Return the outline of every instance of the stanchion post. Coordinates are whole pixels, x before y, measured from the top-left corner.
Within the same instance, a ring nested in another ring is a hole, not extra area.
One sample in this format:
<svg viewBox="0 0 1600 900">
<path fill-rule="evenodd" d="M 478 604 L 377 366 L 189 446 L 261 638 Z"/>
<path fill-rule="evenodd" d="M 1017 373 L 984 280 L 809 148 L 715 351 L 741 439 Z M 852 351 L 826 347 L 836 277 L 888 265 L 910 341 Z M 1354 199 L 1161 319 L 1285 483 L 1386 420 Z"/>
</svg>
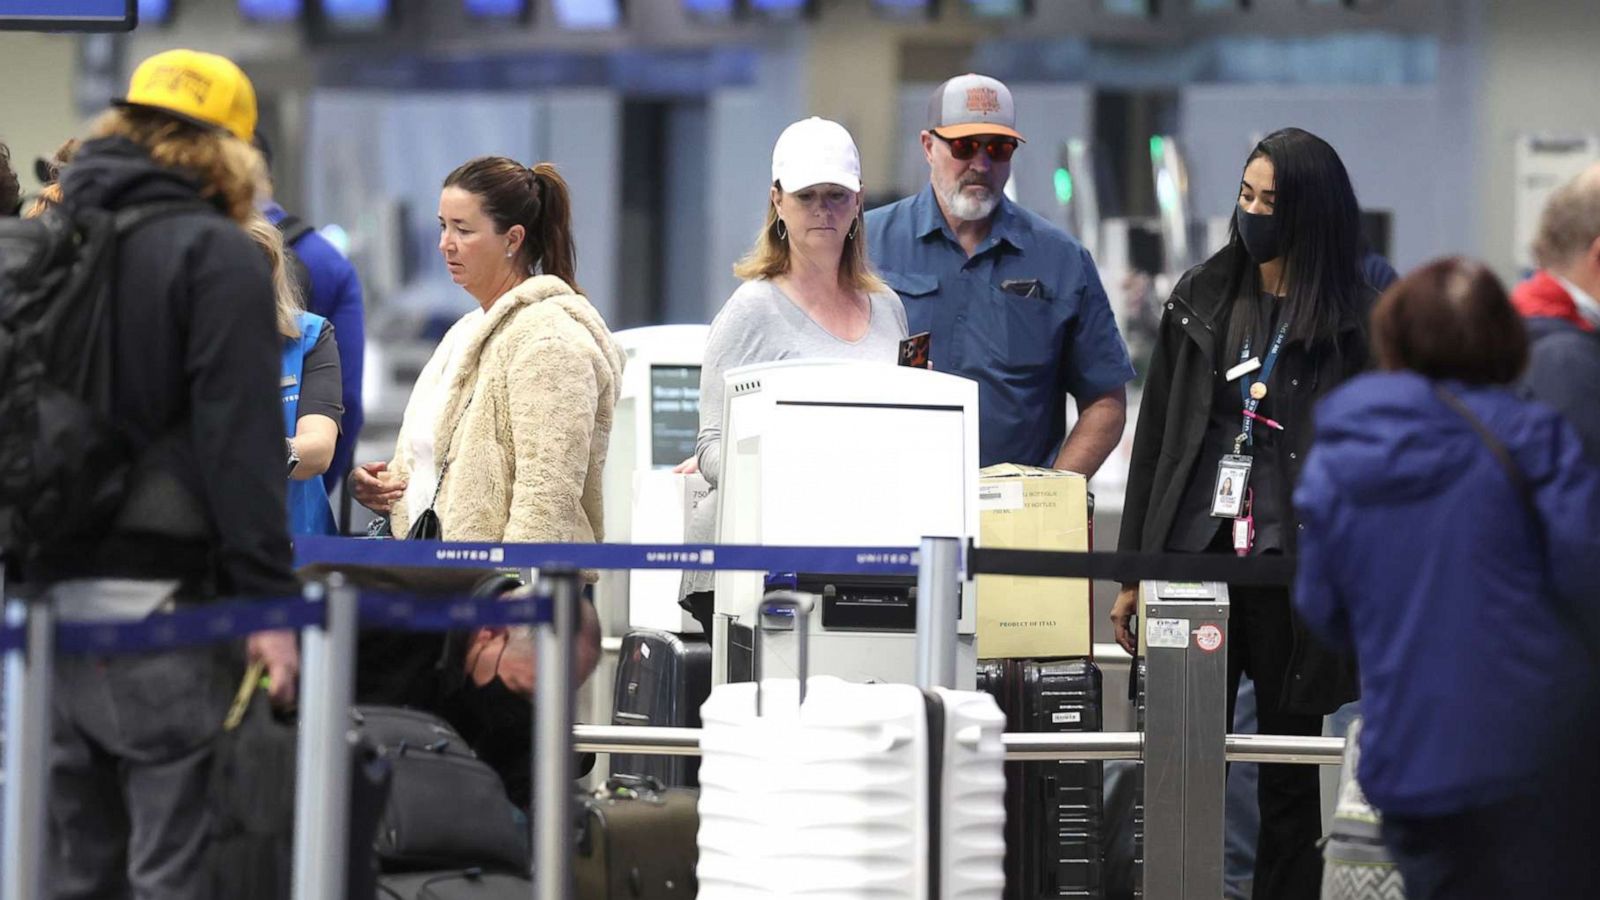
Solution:
<svg viewBox="0 0 1600 900">
<path fill-rule="evenodd" d="M 1225 778 L 1226 703 L 1229 598 L 1226 585 L 1218 583 L 1144 582 L 1143 627 L 1147 649 L 1145 755 L 1145 839 L 1143 897 L 1177 900 L 1210 900 L 1223 895 L 1222 842 Z"/>
<path fill-rule="evenodd" d="M 920 546 L 917 581 L 916 624 L 916 685 L 924 690 L 934 687 L 956 688 L 957 684 L 957 630 L 960 617 L 960 542 L 957 538 L 923 537 Z"/>
<path fill-rule="evenodd" d="M 571 862 L 574 850 L 573 819 L 574 772 L 573 751 L 575 638 L 579 619 L 580 575 L 576 570 L 547 568 L 540 572 L 535 595 L 550 604 L 551 621 L 536 628 L 536 714 L 534 724 L 533 784 L 534 794 L 534 900 L 571 900 L 574 885 Z"/>
<path fill-rule="evenodd" d="M 294 900 L 342 900 L 346 892 L 351 753 L 345 737 L 350 727 L 358 620 L 358 593 L 336 572 L 327 577 L 326 584 L 314 583 L 305 586 L 306 600 L 326 602 L 325 625 L 304 628 L 301 637 L 300 729 L 297 750 L 293 875 Z"/>
<path fill-rule="evenodd" d="M 10 627 L 26 627 L 26 643 L 20 648 L 5 654 L 5 711 L 3 856 L 0 860 L 0 896 L 7 900 L 34 900 L 45 896 L 46 837 L 46 799 L 49 787 L 48 754 L 50 739 L 55 617 L 52 609 L 42 598 L 29 601 L 6 599 L 5 620 Z M 0 596 L 4 596 L 4 571 L 0 568 Z"/>
</svg>

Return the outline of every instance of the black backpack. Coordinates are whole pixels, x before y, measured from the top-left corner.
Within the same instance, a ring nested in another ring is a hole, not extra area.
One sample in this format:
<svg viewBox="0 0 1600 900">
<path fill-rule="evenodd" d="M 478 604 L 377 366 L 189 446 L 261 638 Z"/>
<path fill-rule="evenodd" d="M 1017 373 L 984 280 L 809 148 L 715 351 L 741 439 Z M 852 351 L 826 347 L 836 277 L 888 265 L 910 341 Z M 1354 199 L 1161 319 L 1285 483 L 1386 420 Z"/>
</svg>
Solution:
<svg viewBox="0 0 1600 900">
<path fill-rule="evenodd" d="M 122 502 L 135 449 L 109 416 L 112 372 L 111 311 L 118 239 L 141 225 L 163 216 L 212 209 L 199 201 L 162 201 L 118 211 L 58 207 L 33 220 L 0 220 L 0 423 L 0 557 L 23 565 L 48 543 L 102 535 Z"/>
</svg>

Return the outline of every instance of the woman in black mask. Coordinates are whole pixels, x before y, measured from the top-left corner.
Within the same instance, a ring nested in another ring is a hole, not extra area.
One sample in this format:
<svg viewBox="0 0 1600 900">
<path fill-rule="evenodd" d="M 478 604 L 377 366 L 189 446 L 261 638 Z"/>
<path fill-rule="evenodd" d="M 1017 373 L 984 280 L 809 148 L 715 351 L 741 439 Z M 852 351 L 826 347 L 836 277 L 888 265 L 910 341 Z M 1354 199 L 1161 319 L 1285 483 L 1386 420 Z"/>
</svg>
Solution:
<svg viewBox="0 0 1600 900">
<path fill-rule="evenodd" d="M 1119 546 L 1124 551 L 1260 554 L 1295 554 L 1297 525 L 1291 505 L 1291 492 L 1312 441 L 1312 409 L 1318 399 L 1368 364 L 1365 324 L 1374 295 L 1360 271 L 1359 210 L 1346 170 L 1335 152 L 1323 139 L 1291 127 L 1265 137 L 1246 159 L 1228 245 L 1182 277 L 1166 304 L 1138 418 Z M 1356 697 L 1355 676 L 1346 663 L 1313 642 L 1291 609 L 1287 586 L 1231 588 L 1228 722 L 1241 672 L 1250 674 L 1257 687 L 1262 734 L 1321 735 L 1323 716 Z M 1262 765 L 1259 779 L 1260 828 L 1253 897 L 1277 900 L 1316 899 L 1320 893 L 1320 790 L 1315 766 Z M 1124 585 L 1111 615 L 1118 642 L 1132 652 L 1137 642 L 1129 627 L 1137 602 L 1137 584 Z"/>
</svg>

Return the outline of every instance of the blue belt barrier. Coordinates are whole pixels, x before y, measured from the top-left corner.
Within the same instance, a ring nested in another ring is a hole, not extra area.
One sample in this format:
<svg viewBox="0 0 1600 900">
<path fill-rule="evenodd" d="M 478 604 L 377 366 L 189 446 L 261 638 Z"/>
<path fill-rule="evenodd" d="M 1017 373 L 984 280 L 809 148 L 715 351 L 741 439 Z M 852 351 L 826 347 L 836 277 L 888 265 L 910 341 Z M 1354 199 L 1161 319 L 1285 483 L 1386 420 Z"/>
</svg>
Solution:
<svg viewBox="0 0 1600 900">
<path fill-rule="evenodd" d="M 810 572 L 832 574 L 917 574 L 917 548 L 893 547 L 806 547 L 735 545 L 541 544 L 446 542 L 302 536 L 295 540 L 296 567 L 313 564 L 438 567 L 481 566 L 523 568 L 569 567 L 602 570 L 671 569 Z"/>
<path fill-rule="evenodd" d="M 57 624 L 57 652 L 64 654 L 106 654 L 165 651 L 240 638 L 259 631 L 302 628 L 325 622 L 327 604 L 295 598 L 246 602 L 224 602 L 151 615 L 145 619 L 129 621 L 62 622 Z M 361 627 L 430 632 L 550 621 L 553 609 L 548 598 L 512 599 L 419 596 L 385 593 L 362 593 L 358 599 Z M 25 628 L 0 629 L 0 651 L 24 647 Z"/>
<path fill-rule="evenodd" d="M 325 608 L 323 603 L 294 598 L 286 600 L 234 601 L 184 608 L 168 613 L 158 613 L 144 619 L 128 621 L 61 622 L 56 626 L 57 651 L 64 654 L 101 654 L 160 651 L 207 644 L 241 637 L 258 631 L 301 628 L 325 621 Z"/>
<path fill-rule="evenodd" d="M 468 598 L 440 597 L 363 592 L 359 602 L 361 628 L 381 628 L 412 631 L 447 631 L 478 627 L 551 622 L 553 609 L 549 598 L 534 597 L 522 599 Z"/>
</svg>

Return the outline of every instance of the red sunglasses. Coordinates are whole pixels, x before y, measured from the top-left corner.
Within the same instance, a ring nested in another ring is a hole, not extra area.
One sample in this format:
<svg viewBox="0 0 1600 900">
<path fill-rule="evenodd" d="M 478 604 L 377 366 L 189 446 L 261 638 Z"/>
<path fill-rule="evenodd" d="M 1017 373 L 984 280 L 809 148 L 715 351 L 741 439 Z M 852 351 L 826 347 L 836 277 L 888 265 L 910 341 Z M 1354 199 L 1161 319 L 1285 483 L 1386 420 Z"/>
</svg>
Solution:
<svg viewBox="0 0 1600 900">
<path fill-rule="evenodd" d="M 946 138 L 935 131 L 930 131 L 934 136 L 948 145 L 952 156 L 959 161 L 970 161 L 982 148 L 992 161 L 999 163 L 1009 162 L 1020 143 L 1014 138 L 1006 137 L 994 137 L 985 141 L 975 137 Z"/>
</svg>

